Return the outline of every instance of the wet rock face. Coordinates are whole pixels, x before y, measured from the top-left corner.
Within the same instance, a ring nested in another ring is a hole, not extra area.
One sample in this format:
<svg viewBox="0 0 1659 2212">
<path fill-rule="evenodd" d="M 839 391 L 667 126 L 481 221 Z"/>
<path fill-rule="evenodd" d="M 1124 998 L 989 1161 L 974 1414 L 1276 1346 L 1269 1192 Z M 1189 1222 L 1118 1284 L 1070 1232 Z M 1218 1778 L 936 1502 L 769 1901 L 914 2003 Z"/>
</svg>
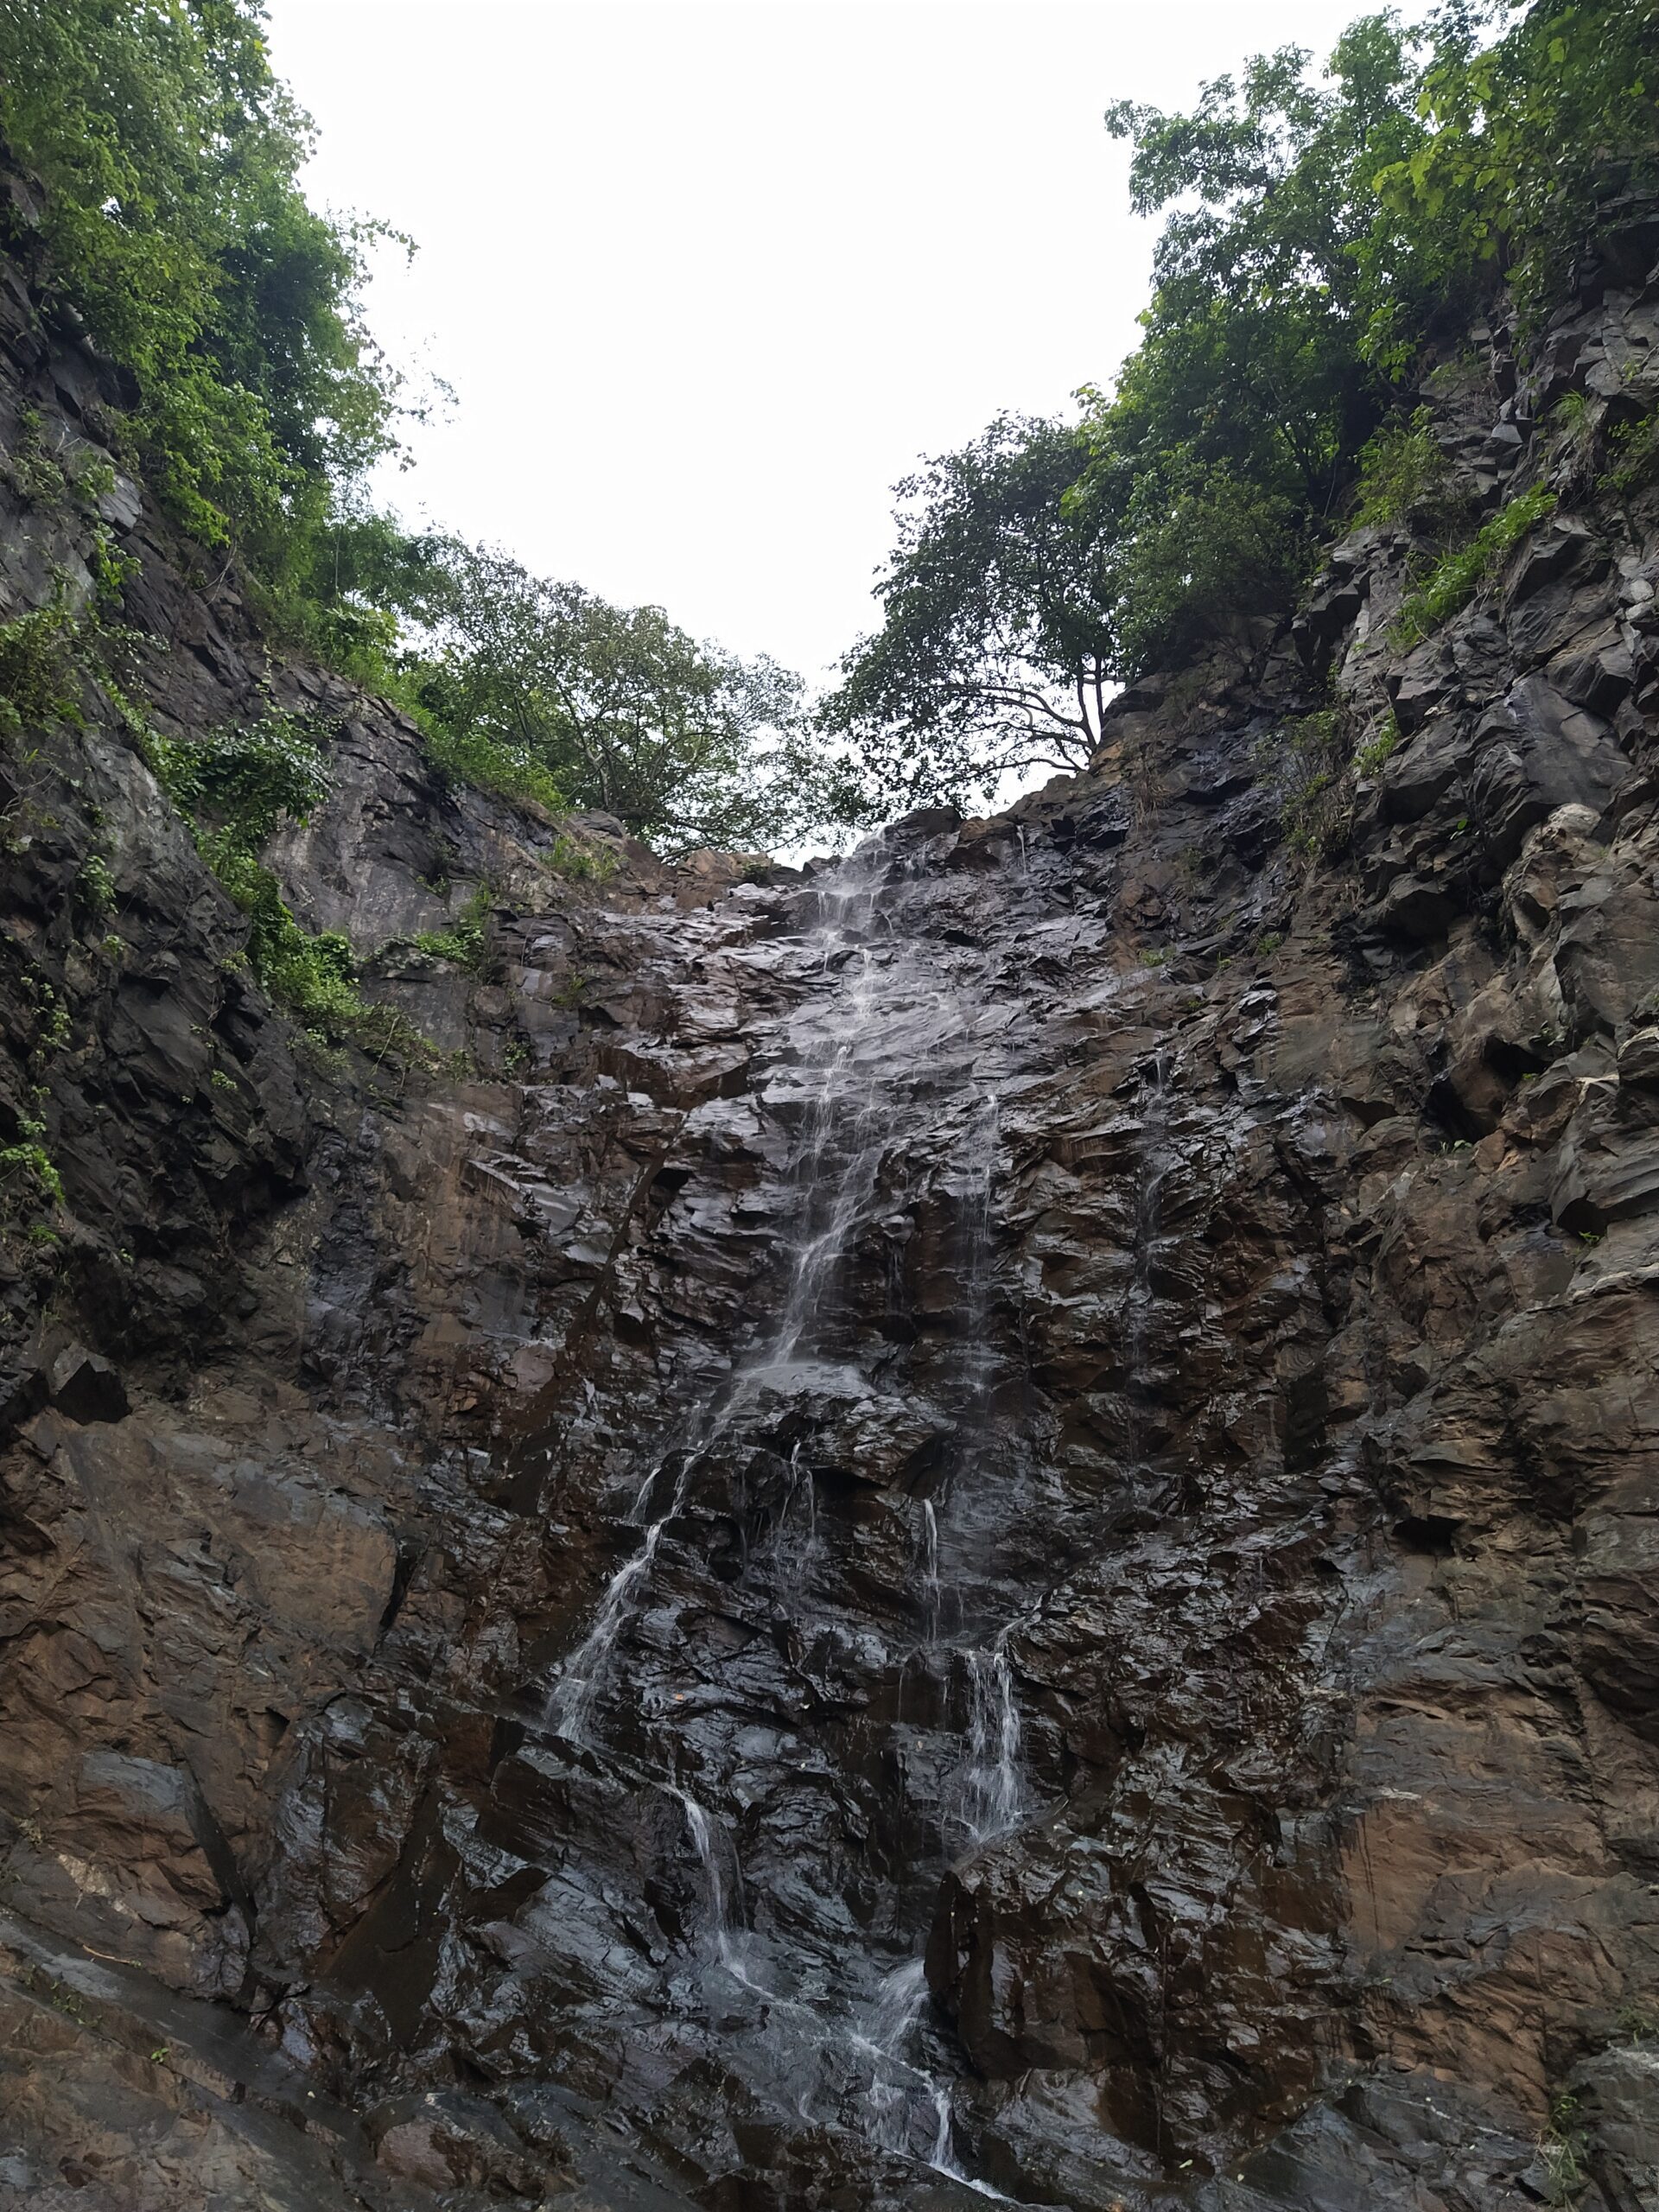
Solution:
<svg viewBox="0 0 1659 2212">
<path fill-rule="evenodd" d="M 436 786 L 395 717 L 302 668 L 272 679 L 334 725 L 334 794 L 271 854 L 300 912 L 356 932 L 369 983 L 456 1058 L 444 1073 L 309 1052 L 236 966 L 239 925 L 118 728 L 59 733 L 8 814 L 3 1012 L 13 1054 L 0 1141 L 41 1120 L 65 1205 L 7 1217 L 0 1491 L 1 2205 L 698 2205 L 725 2212 L 1014 2200 L 1078 2207 L 1403 2204 L 1463 2212 L 1561 2192 L 1623 2212 L 1654 2196 L 1651 2043 L 1659 2011 L 1659 1570 L 1652 1536 L 1659 947 L 1654 899 L 1655 495 L 1611 507 L 1563 477 L 1561 506 L 1491 594 L 1403 658 L 1388 637 L 1410 548 L 1403 529 L 1348 540 L 1294 632 L 1122 696 L 1095 768 L 988 823 L 916 817 L 839 867 L 756 879 L 714 855 L 669 868 L 594 822 L 608 876 L 562 880 L 550 826 Z M 183 729 L 227 718 L 257 695 L 257 640 L 231 594 L 208 604 L 136 496 L 127 510 L 166 714 Z M 1649 327 L 1651 296 L 1610 294 L 1553 336 L 1531 385 L 1446 401 L 1447 448 L 1489 502 L 1536 468 L 1551 379 L 1588 378 Z M 1317 862 L 1286 843 L 1307 803 L 1295 743 L 1330 679 L 1362 728 L 1391 701 L 1401 732 Z M 39 336 L 10 295 L 16 388 L 95 442 L 97 369 Z M 25 605 L 81 525 L 11 505 L 4 584 Z M 489 957 L 471 973 L 397 942 L 461 906 L 492 884 Z M 97 850 L 118 892 L 97 928 L 74 887 Z"/>
</svg>

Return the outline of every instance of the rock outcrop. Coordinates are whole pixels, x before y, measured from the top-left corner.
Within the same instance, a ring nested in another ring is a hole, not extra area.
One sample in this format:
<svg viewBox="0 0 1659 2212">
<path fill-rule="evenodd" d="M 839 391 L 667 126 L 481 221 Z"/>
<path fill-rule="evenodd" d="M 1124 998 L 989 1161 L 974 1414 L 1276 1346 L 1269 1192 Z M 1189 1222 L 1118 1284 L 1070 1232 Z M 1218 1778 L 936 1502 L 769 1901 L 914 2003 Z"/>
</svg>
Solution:
<svg viewBox="0 0 1659 2212">
<path fill-rule="evenodd" d="M 159 727 L 190 733 L 280 703 L 331 729 L 332 795 L 269 856 L 307 925 L 352 935 L 371 990 L 436 1049 L 321 1051 L 268 1003 L 237 957 L 245 930 L 106 702 L 0 757 L 5 1357 L 0 1492 L 0 2204 L 78 2208 L 967 2205 L 977 2192 L 1078 2209 L 1659 2202 L 1659 491 L 1608 484 L 1608 431 L 1652 406 L 1659 287 L 1614 291 L 1594 273 L 1520 378 L 1499 332 L 1427 395 L 1455 480 L 1476 509 L 1549 480 L 1559 503 L 1469 607 L 1409 652 L 1393 633 L 1419 549 L 1407 524 L 1345 540 L 1295 621 L 1120 696 L 1095 766 L 988 822 L 915 816 L 836 867 L 665 866 L 595 820 L 572 874 L 568 832 L 437 779 L 409 726 L 342 682 L 268 656 L 230 581 L 207 582 L 124 476 L 95 503 L 137 561 L 123 610 Z M 14 278 L 2 297 L 0 438 L 102 454 L 118 391 Z M 15 468 L 0 516 L 4 615 L 88 588 L 89 509 Z M 472 969 L 413 946 L 488 886 L 486 953 Z"/>
</svg>

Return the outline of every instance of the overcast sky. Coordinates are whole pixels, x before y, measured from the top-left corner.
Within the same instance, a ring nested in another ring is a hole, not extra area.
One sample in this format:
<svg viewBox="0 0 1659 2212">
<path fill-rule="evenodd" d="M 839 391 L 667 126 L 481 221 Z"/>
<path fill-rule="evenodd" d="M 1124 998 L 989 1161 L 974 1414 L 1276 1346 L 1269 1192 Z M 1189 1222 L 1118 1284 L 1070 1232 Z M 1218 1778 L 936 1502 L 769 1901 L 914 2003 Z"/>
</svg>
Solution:
<svg viewBox="0 0 1659 2212">
<path fill-rule="evenodd" d="M 396 360 L 424 363 L 456 388 L 450 417 L 415 435 L 418 467 L 389 488 L 405 514 L 500 543 L 539 572 L 576 580 L 620 603 L 658 602 L 686 628 L 745 652 L 766 651 L 816 680 L 872 619 L 870 580 L 889 543 L 890 486 L 919 456 L 966 442 L 998 411 L 1061 412 L 1079 383 L 1110 381 L 1145 302 L 1153 226 L 1127 213 L 1127 149 L 1106 137 L 1101 112 L 1121 96 L 1174 107 L 1252 52 L 1294 41 L 1324 54 L 1359 7 L 1325 0 L 268 0 L 274 60 L 321 128 L 310 190 L 327 205 L 380 215 L 419 241 L 412 268 L 384 260 L 372 292 L 372 324 Z"/>
</svg>

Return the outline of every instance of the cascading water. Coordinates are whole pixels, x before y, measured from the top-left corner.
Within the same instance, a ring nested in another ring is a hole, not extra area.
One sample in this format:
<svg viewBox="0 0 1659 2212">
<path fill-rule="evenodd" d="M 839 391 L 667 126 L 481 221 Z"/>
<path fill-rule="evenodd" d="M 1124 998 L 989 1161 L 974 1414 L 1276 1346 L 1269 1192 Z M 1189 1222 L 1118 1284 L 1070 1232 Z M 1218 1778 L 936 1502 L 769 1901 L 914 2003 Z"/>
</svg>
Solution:
<svg viewBox="0 0 1659 2212">
<path fill-rule="evenodd" d="M 928 1999 L 923 1962 L 916 1959 L 893 1970 L 883 1981 L 873 2003 L 853 2025 L 849 2040 L 868 2063 L 871 2077 L 868 2098 L 873 2133 L 881 2149 L 918 2158 L 956 2178 L 949 2096 L 930 2074 L 909 2057 Z"/>
<path fill-rule="evenodd" d="M 852 986 L 844 994 L 845 1012 L 810 1091 L 795 1180 L 803 1198 L 804 1229 L 794 1249 L 780 1320 L 763 1354 L 746 1366 L 705 1427 L 705 1440 L 733 1428 L 764 1385 L 777 1380 L 795 1363 L 821 1309 L 852 1228 L 867 1202 L 881 1151 L 879 1130 L 872 1141 L 867 1126 L 874 1116 L 875 1076 L 855 1078 L 857 1042 L 868 1020 L 873 986 L 869 948 L 862 943 L 874 898 L 869 882 L 856 875 L 819 894 L 823 969 L 848 952 L 856 962 Z M 635 1595 L 651 1570 L 661 1538 L 682 1506 L 696 1455 L 684 1458 L 665 1509 L 647 1525 L 641 1547 L 612 1575 L 586 1637 L 564 1662 L 548 1696 L 547 1716 L 558 1732 L 576 1740 L 582 1738 Z M 850 1129 L 842 1148 L 850 1157 L 852 1171 L 834 1178 L 823 1171 L 842 1104 Z M 638 1526 L 662 1472 L 658 1466 L 645 1478 L 628 1516 Z M 804 1471 L 809 1514 L 814 1519 L 810 1470 Z M 791 1471 L 799 1474 L 798 1452 L 791 1459 Z"/>
<path fill-rule="evenodd" d="M 871 2003 L 859 2014 L 849 2031 L 848 2041 L 866 2063 L 870 2076 L 867 2104 L 873 2138 L 882 2150 L 925 2164 L 936 2172 L 994 2200 L 1007 2201 L 996 2189 L 962 2171 L 955 2154 L 953 2115 L 948 2091 L 926 2069 L 911 2058 L 929 1998 L 922 1961 L 913 1960 L 893 1970 L 883 1980 Z"/>
<path fill-rule="evenodd" d="M 855 1356 L 856 1274 L 871 1239 L 903 1214 L 902 1195 L 938 1185 L 950 1195 L 964 1294 L 939 1365 L 953 1446 L 920 1515 L 920 1595 L 927 1653 L 938 1653 L 948 1588 L 954 1618 L 974 1586 L 947 1567 L 953 1503 L 982 1466 L 996 1376 L 989 1313 L 993 1176 L 999 1135 L 996 1094 L 972 1074 L 976 1007 L 950 979 L 925 974 L 881 908 L 882 861 L 859 858 L 819 887 L 805 1007 L 784 1033 L 767 1105 L 795 1137 L 780 1190 L 793 1215 L 777 1314 L 674 1456 L 657 1463 L 639 1487 L 626 1516 L 642 1539 L 602 1592 L 588 1630 L 565 1660 L 546 1698 L 553 1734 L 601 1759 L 623 1675 L 617 1657 L 659 1565 L 681 1551 L 669 1532 L 690 1512 L 705 1471 L 740 1464 L 791 1427 L 770 1535 L 741 1570 L 764 1578 L 780 1621 L 805 1624 L 818 1557 L 831 1573 L 810 1439 L 829 1410 L 855 1419 L 872 1389 Z M 706 1896 L 709 1962 L 765 2028 L 753 2063 L 762 2078 L 798 2077 L 792 2093 L 804 2116 L 819 2099 L 836 2115 L 862 2110 L 877 2146 L 992 2196 L 958 2165 L 950 2092 L 919 2052 L 929 1996 L 918 1955 L 887 1968 L 842 1958 L 830 1978 L 863 1994 L 838 1995 L 820 1967 L 779 1955 L 776 1938 L 738 1926 L 734 1908 L 744 1885 L 731 1833 L 684 1781 L 679 1742 L 641 1710 L 633 1722 L 681 1808 Z M 983 1645 L 952 1645 L 970 1694 L 958 1785 L 940 1796 L 937 1849 L 941 1870 L 952 1843 L 976 1848 L 1007 1833 L 1028 1808 L 1007 1631 Z M 918 1058 L 899 1049 L 913 1033 Z"/>
<path fill-rule="evenodd" d="M 1021 1732 L 1007 1644 L 1012 1624 L 999 1629 L 989 1646 L 967 1646 L 961 1654 L 969 1690 L 968 1740 L 961 1782 L 958 1826 L 969 1848 L 976 1849 L 1009 1833 L 1022 1820 L 1027 1806 L 1020 1765 Z M 993 1177 L 1000 1119 L 995 1094 L 986 1094 L 975 1128 L 976 1188 L 965 1212 L 967 1277 L 972 1296 L 964 1320 L 962 1370 L 964 1430 L 969 1437 L 956 1480 L 974 1466 L 995 1389 L 998 1366 L 988 1322 L 989 1257 L 992 1240 Z M 936 1593 L 940 1580 L 937 1522 L 928 1503 L 931 1580 Z M 937 1601 L 930 1634 L 937 1641 Z"/>
<path fill-rule="evenodd" d="M 804 1464 L 798 1442 L 791 1450 L 783 1502 L 771 1540 L 770 1556 L 779 1583 L 793 1593 L 800 1594 L 810 1579 L 817 1548 L 817 1507 L 816 1478 L 810 1465 Z"/>
<path fill-rule="evenodd" d="M 684 1809 L 688 1829 L 704 1878 L 709 1902 L 710 1932 L 720 1964 L 729 1967 L 733 1959 L 733 1929 L 725 1876 L 715 1844 L 713 1828 L 705 1809 L 689 1791 L 677 1788 L 676 1792 Z"/>
<path fill-rule="evenodd" d="M 928 1645 L 935 1644 L 938 1637 L 942 1588 L 940 1575 L 938 1527 L 936 1509 L 931 1497 L 922 1502 L 922 1531 L 921 1568 L 923 1607 Z"/>
<path fill-rule="evenodd" d="M 1020 1764 L 1021 1730 L 1007 1646 L 1008 1630 L 1000 1631 L 988 1651 L 973 1649 L 966 1655 L 970 1682 L 969 1745 L 963 1817 L 969 1840 L 976 1849 L 1006 1834 L 1019 1824 L 1027 1807 Z"/>
<path fill-rule="evenodd" d="M 1141 1141 L 1142 1169 L 1137 1183 L 1131 1277 L 1123 1315 L 1125 1433 L 1124 1457 L 1127 1465 L 1136 1466 L 1143 1456 L 1141 1406 L 1147 1394 L 1147 1326 L 1152 1299 L 1152 1271 L 1161 1225 L 1162 1191 L 1167 1171 L 1167 1135 L 1169 1112 L 1167 1055 L 1160 1050 L 1154 1053 L 1144 1077 L 1144 1116 Z"/>
<path fill-rule="evenodd" d="M 819 973 L 847 973 L 818 1047 L 804 1057 L 800 1135 L 791 1179 L 800 1213 L 779 1319 L 766 1347 L 742 1376 L 740 1391 L 785 1378 L 791 1367 L 823 1347 L 826 1322 L 833 1318 L 836 1277 L 867 1208 L 890 1135 L 883 1114 L 879 1065 L 861 1052 L 877 1020 L 883 971 L 871 940 L 877 915 L 875 882 L 868 868 L 854 862 L 836 882 L 818 891 Z"/>
<path fill-rule="evenodd" d="M 629 1611 L 635 1591 L 648 1575 L 662 1536 L 683 1501 L 690 1465 L 688 1461 L 675 1482 L 667 1510 L 647 1526 L 640 1548 L 617 1570 L 605 1591 L 588 1634 L 565 1662 L 548 1695 L 545 1717 L 550 1726 L 573 1740 L 581 1740 L 604 1681 L 607 1668 Z M 654 1482 L 654 1474 L 642 1489 L 641 1497 L 647 1496 Z"/>
</svg>

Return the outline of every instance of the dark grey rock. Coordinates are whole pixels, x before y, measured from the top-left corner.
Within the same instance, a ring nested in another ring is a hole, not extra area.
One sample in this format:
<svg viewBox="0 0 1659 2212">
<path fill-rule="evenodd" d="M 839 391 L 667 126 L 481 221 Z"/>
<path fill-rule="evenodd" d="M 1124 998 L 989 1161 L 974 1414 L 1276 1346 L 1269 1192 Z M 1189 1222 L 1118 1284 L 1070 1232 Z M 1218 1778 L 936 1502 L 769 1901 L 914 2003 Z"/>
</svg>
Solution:
<svg viewBox="0 0 1659 2212">
<path fill-rule="evenodd" d="M 119 1421 L 130 1411 L 126 1390 L 118 1370 L 110 1361 L 73 1344 L 57 1354 L 49 1372 L 49 1396 L 54 1408 L 78 1423 Z"/>
<path fill-rule="evenodd" d="M 1628 763 L 1606 724 L 1577 707 L 1539 677 L 1526 677 L 1511 686 L 1502 705 L 1483 718 L 1475 733 L 1475 758 L 1467 779 L 1484 842 L 1497 866 L 1506 866 L 1518 851 L 1528 830 L 1564 805 L 1584 805 L 1598 814 L 1605 809 L 1628 770 Z"/>
</svg>

